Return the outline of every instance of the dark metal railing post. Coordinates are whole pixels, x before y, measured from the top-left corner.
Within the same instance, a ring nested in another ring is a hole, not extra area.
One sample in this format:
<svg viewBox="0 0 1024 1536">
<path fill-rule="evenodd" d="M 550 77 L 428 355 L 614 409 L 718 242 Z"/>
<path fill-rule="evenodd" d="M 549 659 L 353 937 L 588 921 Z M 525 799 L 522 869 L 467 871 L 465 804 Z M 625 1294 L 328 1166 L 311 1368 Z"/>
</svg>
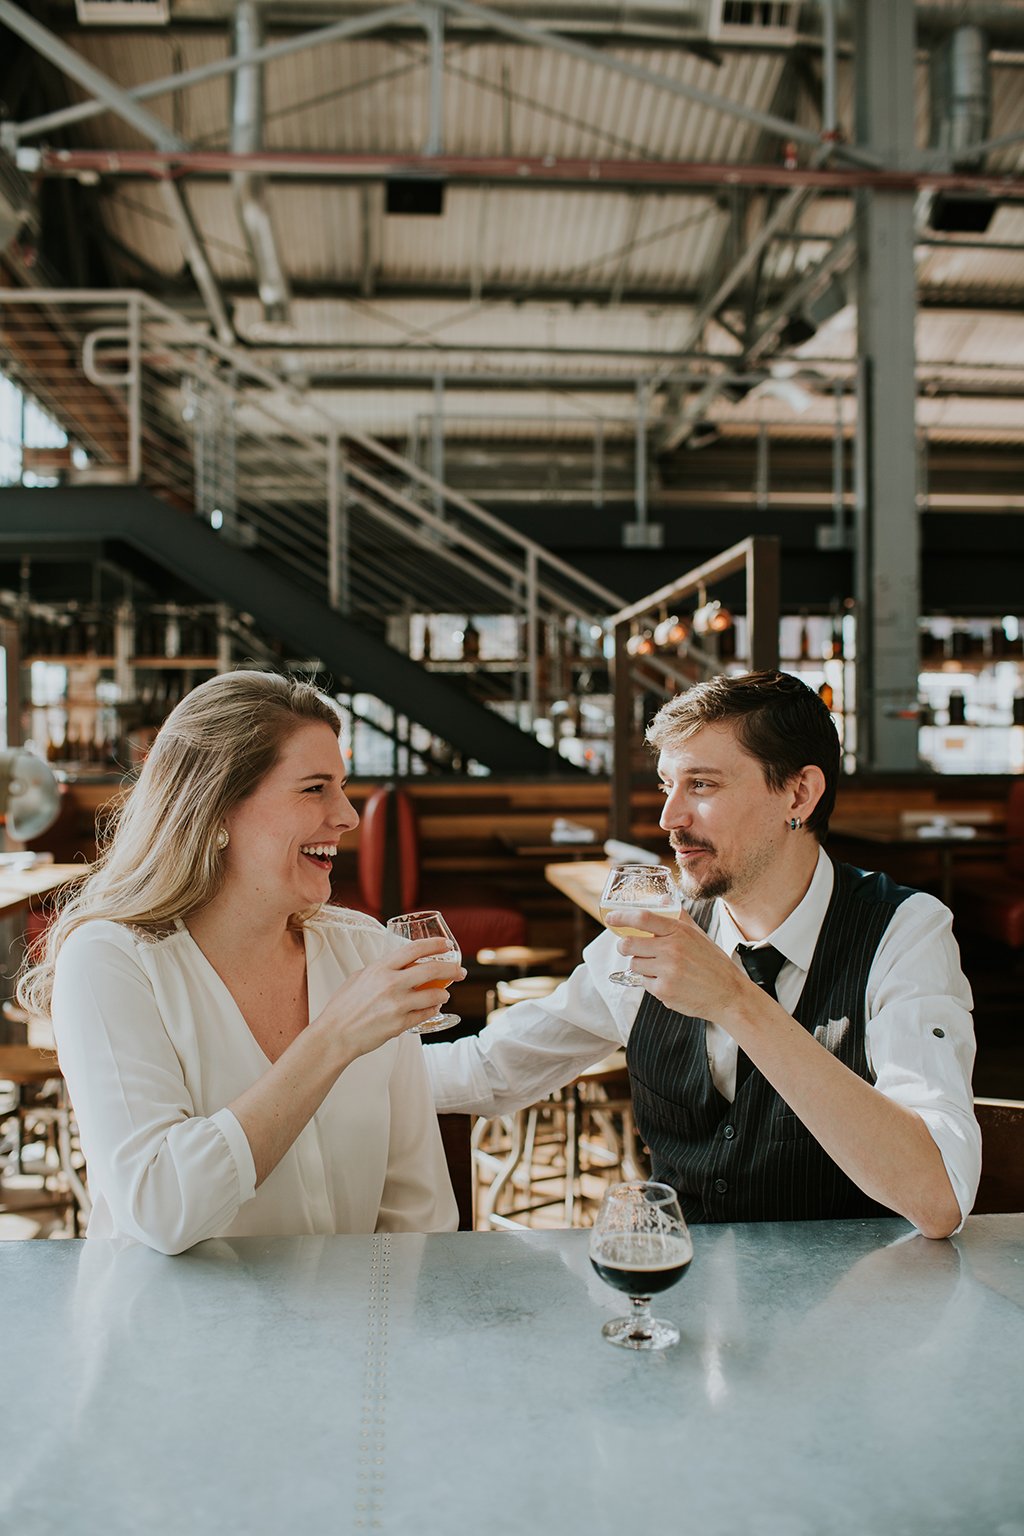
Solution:
<svg viewBox="0 0 1024 1536">
<path fill-rule="evenodd" d="M 752 670 L 775 669 L 779 662 L 779 540 L 772 536 L 754 536 L 737 544 L 669 584 L 610 616 L 614 640 L 612 679 L 614 706 L 610 830 L 613 837 L 629 841 L 631 833 L 631 805 L 634 716 L 634 684 L 627 645 L 633 622 L 659 610 L 669 611 L 674 603 L 707 587 L 711 582 L 744 570 L 746 586 L 746 609 L 749 633 L 749 665 Z"/>
</svg>

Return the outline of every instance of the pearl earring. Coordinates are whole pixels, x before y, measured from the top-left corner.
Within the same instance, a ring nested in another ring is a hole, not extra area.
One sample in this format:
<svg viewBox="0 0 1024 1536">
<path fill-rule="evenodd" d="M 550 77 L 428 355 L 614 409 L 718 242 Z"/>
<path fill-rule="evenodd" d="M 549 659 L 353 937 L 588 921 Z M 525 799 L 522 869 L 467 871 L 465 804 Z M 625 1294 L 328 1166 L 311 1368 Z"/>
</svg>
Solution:
<svg viewBox="0 0 1024 1536">
<path fill-rule="evenodd" d="M 229 840 L 229 834 L 226 828 L 222 826 L 218 831 L 215 838 L 215 845 L 217 852 L 222 851 L 228 846 Z"/>
</svg>

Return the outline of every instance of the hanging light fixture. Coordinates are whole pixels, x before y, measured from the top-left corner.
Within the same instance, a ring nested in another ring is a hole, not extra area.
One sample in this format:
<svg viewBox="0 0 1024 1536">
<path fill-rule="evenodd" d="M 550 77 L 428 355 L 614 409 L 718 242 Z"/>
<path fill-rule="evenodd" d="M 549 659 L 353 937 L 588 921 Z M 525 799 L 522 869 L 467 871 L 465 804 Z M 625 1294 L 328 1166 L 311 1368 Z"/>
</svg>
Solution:
<svg viewBox="0 0 1024 1536">
<path fill-rule="evenodd" d="M 655 641 L 650 629 L 635 631 L 626 642 L 626 652 L 632 657 L 639 657 L 651 655 L 655 649 Z"/>
<path fill-rule="evenodd" d="M 674 615 L 663 618 L 655 628 L 653 634 L 654 644 L 660 648 L 677 648 L 689 638 L 691 631 L 691 624 L 687 618 Z"/>
<path fill-rule="evenodd" d="M 718 600 L 707 601 L 706 591 L 702 588 L 699 594 L 699 605 L 693 615 L 692 626 L 695 633 L 702 635 L 713 633 L 721 633 L 731 628 L 733 624 L 733 618 L 730 611 Z"/>
</svg>

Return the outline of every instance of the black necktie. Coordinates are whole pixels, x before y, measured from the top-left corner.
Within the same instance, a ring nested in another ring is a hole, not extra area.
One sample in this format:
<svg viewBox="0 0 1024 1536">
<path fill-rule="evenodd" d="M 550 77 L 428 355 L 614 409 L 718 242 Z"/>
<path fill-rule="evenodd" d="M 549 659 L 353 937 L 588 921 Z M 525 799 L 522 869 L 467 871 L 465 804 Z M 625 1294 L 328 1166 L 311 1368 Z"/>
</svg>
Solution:
<svg viewBox="0 0 1024 1536">
<path fill-rule="evenodd" d="M 782 967 L 786 962 L 786 957 L 772 946 L 768 945 L 757 947 L 738 945 L 737 952 L 748 976 L 771 997 L 777 1001 L 776 980 Z M 751 1063 L 745 1052 L 737 1047 L 736 1092 L 751 1070 Z"/>
</svg>

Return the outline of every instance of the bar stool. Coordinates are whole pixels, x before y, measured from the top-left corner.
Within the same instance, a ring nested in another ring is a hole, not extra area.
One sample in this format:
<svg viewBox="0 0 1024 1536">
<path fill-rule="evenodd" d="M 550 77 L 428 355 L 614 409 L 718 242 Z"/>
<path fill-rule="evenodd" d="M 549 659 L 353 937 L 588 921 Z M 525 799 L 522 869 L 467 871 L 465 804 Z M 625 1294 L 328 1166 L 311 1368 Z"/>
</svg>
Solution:
<svg viewBox="0 0 1024 1536">
<path fill-rule="evenodd" d="M 481 1143 L 477 1165 L 494 1167 L 494 1178 L 487 1189 L 481 1223 L 492 1228 L 513 1228 L 530 1224 L 519 1219 L 559 1204 L 564 1226 L 572 1226 L 587 1204 L 581 1181 L 584 1174 L 597 1172 L 602 1179 L 646 1177 L 638 1164 L 625 1052 L 619 1049 L 582 1073 L 571 1083 L 544 1100 L 500 1120 L 509 1140 L 504 1156 L 497 1157 Z M 525 1196 L 524 1203 L 499 1209 L 506 1192 L 515 1189 Z M 556 1182 L 562 1191 L 550 1196 L 544 1186 Z M 556 1154 L 547 1161 L 540 1155 L 548 1147 Z M 591 1139 L 595 1130 L 600 1132 L 600 1140 Z"/>
<path fill-rule="evenodd" d="M 492 973 L 494 980 L 488 982 L 485 997 L 485 1014 L 488 1018 L 499 1001 L 512 1002 L 519 998 L 498 998 L 498 990 L 501 983 L 521 980 L 538 981 L 537 968 L 565 958 L 565 950 L 524 945 L 506 945 L 495 948 L 483 948 L 476 951 L 475 962 L 485 973 Z M 544 977 L 553 984 L 546 989 L 551 991 L 563 977 Z M 531 995 L 546 995 L 536 992 Z"/>
<path fill-rule="evenodd" d="M 544 1100 L 506 1116 L 479 1120 L 473 1130 L 472 1145 L 475 1169 L 491 1173 L 481 1216 L 482 1224 L 492 1228 L 524 1226 L 517 1218 L 560 1203 L 565 1225 L 573 1225 L 578 1208 L 583 1206 L 582 1173 L 598 1166 L 603 1172 L 631 1178 L 643 1176 L 638 1167 L 631 1098 L 624 1051 L 618 1050 L 582 1073 L 576 1080 Z M 550 995 L 564 978 L 540 975 L 499 981 L 496 985 L 497 1006 L 488 1012 L 488 1023 L 513 1004 Z M 500 1211 L 498 1207 L 513 1190 L 522 1192 L 526 1202 Z M 560 1180 L 563 1192 L 549 1199 L 544 1185 Z M 600 1140 L 590 1139 L 597 1130 Z"/>
<path fill-rule="evenodd" d="M 76 1138 L 66 1086 L 52 1047 L 33 1045 L 0 1045 L 0 1087 L 7 1105 L 5 1118 L 14 1126 L 14 1163 L 19 1174 L 25 1174 L 25 1147 L 32 1142 L 43 1144 L 40 1172 L 45 1199 L 38 1202 L 19 1202 L 18 1210 L 64 1208 L 71 1212 L 72 1230 L 78 1236 L 92 1208 L 75 1149 Z"/>
<path fill-rule="evenodd" d="M 475 1122 L 471 1136 L 471 1149 L 475 1174 L 489 1170 L 498 1186 L 488 1194 L 488 1225 L 491 1204 L 521 1164 L 529 1129 L 531 1154 L 535 1145 L 538 1106 L 529 1111 L 521 1111 L 512 1116 L 482 1117 Z M 550 975 L 521 975 L 515 978 L 501 978 L 488 989 L 485 1020 L 488 1024 L 508 1007 L 518 1002 L 543 998 L 555 990 L 563 978 Z M 517 946 L 515 952 L 518 959 L 554 952 L 539 951 Z M 481 951 L 483 955 L 496 955 L 498 951 Z"/>
<path fill-rule="evenodd" d="M 554 961 L 564 958 L 566 950 L 554 948 L 546 948 L 524 945 L 506 945 L 495 948 L 483 948 L 477 951 L 476 958 L 477 964 L 483 967 L 495 967 L 509 969 L 520 975 L 535 967 L 550 964 Z"/>
</svg>

